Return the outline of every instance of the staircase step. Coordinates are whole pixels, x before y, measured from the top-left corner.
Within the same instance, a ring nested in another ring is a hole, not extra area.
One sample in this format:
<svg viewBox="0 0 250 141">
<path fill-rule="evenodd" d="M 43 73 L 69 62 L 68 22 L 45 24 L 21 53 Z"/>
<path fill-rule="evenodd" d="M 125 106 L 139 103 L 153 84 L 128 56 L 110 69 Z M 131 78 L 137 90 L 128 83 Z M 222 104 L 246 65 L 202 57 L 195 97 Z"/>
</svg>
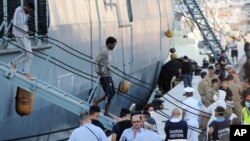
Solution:
<svg viewBox="0 0 250 141">
<path fill-rule="evenodd" d="M 188 7 L 187 8 L 192 16 L 192 17 L 196 24 L 199 28 L 203 36 L 204 40 L 206 40 L 208 44 L 209 47 L 214 54 L 214 56 L 220 56 L 220 50 L 222 50 L 223 49 L 220 42 L 210 26 L 208 22 L 198 4 L 197 1 L 193 0 L 184 0 L 184 4 Z M 217 49 L 218 49 L 218 51 L 214 50 Z M 218 59 L 217 57 L 216 59 Z M 229 63 L 230 65 L 230 62 Z"/>
</svg>

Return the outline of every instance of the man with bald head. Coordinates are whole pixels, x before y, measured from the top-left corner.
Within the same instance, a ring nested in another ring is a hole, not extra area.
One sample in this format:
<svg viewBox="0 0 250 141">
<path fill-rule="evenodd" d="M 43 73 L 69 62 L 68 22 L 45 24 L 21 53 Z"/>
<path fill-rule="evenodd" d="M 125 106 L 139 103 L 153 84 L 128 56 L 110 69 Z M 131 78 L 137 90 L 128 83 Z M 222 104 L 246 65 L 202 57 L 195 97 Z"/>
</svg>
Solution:
<svg viewBox="0 0 250 141">
<path fill-rule="evenodd" d="M 165 130 L 166 136 L 165 141 L 171 140 L 172 141 L 176 140 L 180 140 L 184 141 L 187 140 L 187 135 L 188 129 L 187 122 L 183 120 L 182 121 L 181 114 L 181 110 L 177 108 L 174 108 L 172 111 L 172 118 L 166 122 L 164 130 Z"/>
<path fill-rule="evenodd" d="M 96 126 L 91 123 L 91 119 L 89 113 L 89 111 L 85 111 L 81 113 L 80 114 L 80 127 L 75 129 L 70 136 L 69 141 L 83 141 L 81 140 L 88 141 L 97 141 L 95 140 L 102 141 L 108 141 L 108 140 L 105 134 L 102 129 Z"/>
</svg>

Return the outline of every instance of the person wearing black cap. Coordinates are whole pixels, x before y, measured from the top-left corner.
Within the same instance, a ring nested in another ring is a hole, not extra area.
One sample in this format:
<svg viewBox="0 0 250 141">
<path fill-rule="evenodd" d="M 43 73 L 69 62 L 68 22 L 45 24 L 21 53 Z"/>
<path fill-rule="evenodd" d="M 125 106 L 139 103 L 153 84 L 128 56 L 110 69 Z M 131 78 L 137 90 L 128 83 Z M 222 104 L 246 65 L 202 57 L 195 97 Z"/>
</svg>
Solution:
<svg viewBox="0 0 250 141">
<path fill-rule="evenodd" d="M 112 137 L 111 141 L 119 141 L 120 138 L 124 130 L 129 128 L 132 127 L 131 121 L 130 119 L 130 115 L 131 113 L 129 109 L 123 108 L 122 107 L 120 114 L 120 121 L 115 124 L 112 129 Z"/>
<path fill-rule="evenodd" d="M 225 109 L 222 107 L 218 106 L 215 110 L 215 114 L 217 118 L 218 119 L 213 120 L 209 125 L 208 138 L 209 141 L 212 140 L 220 140 L 221 136 L 222 136 L 229 133 L 230 121 L 224 118 Z"/>
</svg>

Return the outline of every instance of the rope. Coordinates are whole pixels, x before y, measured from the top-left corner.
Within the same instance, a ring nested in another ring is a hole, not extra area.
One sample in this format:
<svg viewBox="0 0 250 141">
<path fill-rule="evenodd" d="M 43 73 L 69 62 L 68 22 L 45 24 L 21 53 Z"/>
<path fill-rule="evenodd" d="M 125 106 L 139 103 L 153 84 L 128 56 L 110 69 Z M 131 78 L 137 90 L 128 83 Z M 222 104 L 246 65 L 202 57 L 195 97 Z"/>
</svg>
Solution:
<svg viewBox="0 0 250 141">
<path fill-rule="evenodd" d="M 72 71 L 66 68 L 55 63 L 50 60 L 48 61 L 62 68 L 75 74 L 77 74 Z M 15 46 L 24 50 L 24 49 L 14 44 L 9 41 L 6 40 L 2 38 L 4 40 Z M 87 79 L 91 81 L 93 81 L 93 80 L 78 74 L 76 75 L 81 76 L 82 76 L 82 77 Z M 74 68 L 73 68 L 70 66 L 60 61 L 58 62 L 60 62 L 65 65 L 66 65 L 72 69 L 76 69 Z M 34 54 L 36 56 L 37 56 L 45 60 L 46 58 L 41 57 L 37 55 L 33 53 L 31 54 Z M 40 54 L 42 54 L 46 56 L 48 56 L 46 54 L 42 53 Z M 137 101 L 141 101 L 137 98 L 133 97 L 133 98 L 139 100 Z M 54 59 L 59 60 L 53 57 L 50 58 Z M 176 106 L 180 108 L 180 107 L 175 104 L 174 105 Z M 147 89 L 152 90 L 151 88 L 147 88 Z M 145 88 L 147 87 L 141 86 Z M 90 76 L 94 77 L 91 75 L 90 75 Z M 131 97 L 133 96 L 131 95 L 130 95 Z M 186 111 L 189 112 L 191 111 Z M 30 51 L 29 53 L 31 53 Z"/>
<path fill-rule="evenodd" d="M 206 114 L 210 115 L 212 114 L 199 110 L 194 108 L 184 103 L 182 103 L 183 102 L 174 97 L 169 94 L 167 94 L 168 96 L 179 102 L 186 106 L 198 111 Z"/>
<path fill-rule="evenodd" d="M 90 59 L 94 59 L 92 57 L 81 52 L 75 49 L 64 43 L 63 42 L 56 39 L 48 36 L 46 35 L 42 36 L 39 37 L 35 36 L 33 37 L 39 39 L 42 37 L 50 39 L 59 43 L 72 50 Z M 85 59 L 79 56 L 74 54 L 69 51 L 68 51 L 60 46 L 52 42 L 46 41 L 47 42 L 54 45 L 58 47 L 64 51 L 70 54 L 87 62 L 94 64 L 97 64 L 93 62 Z M 112 65 L 111 66 L 111 67 L 120 72 L 121 73 L 122 73 L 131 78 L 142 83 L 144 83 L 148 85 L 153 85 L 152 83 L 148 83 L 138 79 L 139 78 L 136 78 L 130 75 L 125 73 L 125 72 L 120 70 L 116 67 Z M 113 72 L 115 71 L 110 70 L 110 71 L 119 76 L 122 78 L 123 78 L 122 76 L 117 73 Z M 24 30 L 12 24 L 12 25 L 21 30 L 25 32 Z M 5 18 L 4 21 L 7 21 L 5 22 L 9 23 Z M 7 18 L 7 16 L 3 16 L 6 18 Z M 38 32 L 34 32 L 34 33 L 38 33 L 39 34 Z"/>
<path fill-rule="evenodd" d="M 189 111 L 185 109 L 184 109 L 173 102 L 172 102 L 166 98 L 164 96 L 163 98 L 169 102 L 177 107 L 182 109 L 183 110 L 187 112 L 201 117 L 209 118 L 211 117 L 200 115 L 201 114 L 197 114 L 193 112 Z M 203 112 L 203 111 L 196 109 L 185 104 L 187 106 L 197 111 L 199 111 Z M 183 102 L 182 104 L 184 104 Z"/>
<path fill-rule="evenodd" d="M 86 57 L 90 59 L 92 59 L 92 57 L 85 54 L 81 52 L 80 52 L 77 50 L 58 40 L 50 37 L 48 36 L 43 36 L 43 37 L 53 40 L 62 44 L 68 48 Z M 85 59 L 79 56 L 74 54 L 69 51 L 68 51 L 60 46 L 54 43 L 47 41 L 47 42 L 56 46 L 66 52 L 70 54 L 87 62 L 98 65 L 98 64 L 91 61 Z M 153 85 L 153 84 L 145 82 L 134 77 L 130 75 L 125 73 L 125 71 L 122 71 L 112 65 L 110 66 L 112 67 L 124 75 L 136 80 L 142 83 L 148 84 L 149 85 Z M 118 76 L 122 78 L 125 76 L 120 75 L 117 73 L 108 68 L 109 70 Z M 139 86 L 143 86 L 139 84 L 137 84 L 139 83 L 131 82 Z M 24 30 L 12 24 L 14 26 L 19 29 L 23 31 Z M 34 36 L 34 37 L 39 39 L 39 37 Z M 8 23 L 8 22 L 5 18 L 4 20 Z M 7 16 L 3 16 L 6 18 L 7 18 Z M 39 32 L 34 32 L 37 33 Z"/>
</svg>

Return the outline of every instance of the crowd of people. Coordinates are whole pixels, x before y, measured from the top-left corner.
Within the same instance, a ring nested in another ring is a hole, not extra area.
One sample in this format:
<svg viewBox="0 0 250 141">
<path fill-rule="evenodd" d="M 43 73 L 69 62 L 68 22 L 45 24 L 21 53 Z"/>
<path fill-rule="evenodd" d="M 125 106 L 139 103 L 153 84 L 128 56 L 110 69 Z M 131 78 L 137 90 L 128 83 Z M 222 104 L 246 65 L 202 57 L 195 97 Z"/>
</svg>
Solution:
<svg viewBox="0 0 250 141">
<path fill-rule="evenodd" d="M 226 50 L 221 52 L 221 56 L 219 57 L 217 62 L 213 65 L 208 66 L 208 72 L 200 72 L 201 79 L 197 88 L 201 98 L 200 100 L 193 97 L 194 88 L 192 88 L 192 75 L 194 71 L 193 65 L 188 57 L 184 56 L 181 60 L 177 60 L 177 56 L 175 53 L 171 54 L 171 60 L 164 65 L 160 74 L 158 83 L 163 95 L 172 88 L 173 77 L 177 78 L 181 76 L 184 84 L 184 89 L 186 98 L 182 103 L 181 109 L 174 108 L 170 119 L 166 121 L 165 125 L 166 141 L 182 140 L 195 141 L 199 141 L 199 134 L 198 130 L 203 130 L 202 134 L 205 134 L 208 140 L 223 140 L 228 138 L 230 124 L 250 124 L 250 44 L 245 40 L 244 49 L 247 59 L 243 67 L 244 71 L 244 76 L 242 81 L 233 66 L 238 66 L 238 44 L 234 37 L 233 42 L 226 47 L 231 49 L 232 65 L 228 65 L 226 54 Z M 70 141 L 86 140 L 93 141 L 107 141 L 107 134 L 105 134 L 106 129 L 98 119 L 101 108 L 96 105 L 105 99 L 105 110 L 104 115 L 110 117 L 109 112 L 110 103 L 115 94 L 115 90 L 110 70 L 111 64 L 111 51 L 115 48 L 117 41 L 113 36 L 106 39 L 106 46 L 94 57 L 95 69 L 96 73 L 100 76 L 100 83 L 106 95 L 94 100 L 93 105 L 86 111 L 80 114 L 80 127 L 74 130 L 70 137 Z M 117 121 L 112 130 L 112 141 L 162 141 L 161 137 L 159 136 L 155 119 L 151 117 L 150 112 L 157 108 L 152 105 L 147 105 L 142 112 L 136 112 L 131 114 L 130 110 L 123 108 Z M 31 78 L 30 69 L 32 58 L 32 53 L 30 41 L 26 38 L 34 32 L 29 31 L 26 17 L 34 11 L 34 4 L 28 3 L 23 6 L 18 7 L 15 11 L 13 19 L 13 34 L 20 45 L 22 49 L 22 53 L 10 62 L 9 66 L 12 71 L 16 71 L 16 65 L 22 62 L 23 66 L 22 72 L 26 77 Z"/>
<path fill-rule="evenodd" d="M 111 141 L 153 141 L 151 140 L 158 141 L 162 141 L 161 137 L 158 135 L 158 131 L 155 119 L 151 117 L 150 111 L 154 110 L 154 106 L 151 104 L 149 104 L 144 107 L 143 111 L 136 111 L 132 113 L 129 109 L 123 108 L 121 109 L 119 118 L 116 118 L 116 124 L 113 126 L 111 136 L 112 136 Z M 84 140 L 89 141 L 106 141 L 108 140 L 107 136 L 111 134 L 107 134 L 106 130 L 100 121 L 98 121 L 98 117 L 100 116 L 100 107 L 95 105 L 94 105 L 89 108 L 89 111 L 85 111 L 80 114 L 80 127 L 75 129 L 72 133 L 69 139 L 69 141 L 80 141 L 84 139 Z"/>
<path fill-rule="evenodd" d="M 192 88 L 192 72 L 193 74 L 192 65 L 187 56 L 183 57 L 183 63 L 177 65 L 171 62 L 173 67 L 174 65 L 177 70 L 175 73 L 183 77 L 184 87 L 184 95 L 186 98 L 182 103 L 181 107 L 172 109 L 172 113 L 171 118 L 166 121 L 164 129 L 166 137 L 165 138 L 166 141 L 172 141 L 176 140 L 181 141 L 197 141 L 205 138 L 209 140 L 228 140 L 229 136 L 229 128 L 231 124 L 250 124 L 250 76 L 249 72 L 250 64 L 250 58 L 248 57 L 246 62 L 243 67 L 244 71 L 244 76 L 242 80 L 237 73 L 233 65 L 228 65 L 226 58 L 226 51 L 222 51 L 217 63 L 211 64 L 207 67 L 207 71 L 203 71 L 199 74 L 201 78 L 197 88 L 200 95 L 200 99 L 196 99 L 193 95 L 195 88 Z M 129 109 L 123 108 L 121 110 L 120 117 L 116 118 L 117 122 L 112 129 L 112 141 L 159 141 L 163 140 L 158 134 L 157 123 L 150 113 L 158 108 L 151 104 L 145 106 L 142 111 L 131 113 Z M 76 141 L 81 139 L 82 135 L 78 135 L 80 130 L 87 130 L 86 134 L 90 134 L 99 141 L 107 140 L 107 136 L 104 136 L 106 130 L 98 120 L 100 109 L 97 104 L 97 103 L 90 107 L 89 113 L 84 113 L 89 116 L 82 116 L 84 117 L 80 127 L 74 130 L 70 138 L 70 141 Z M 109 90 L 104 92 L 107 93 L 104 97 L 109 99 Z M 171 61 L 175 60 L 177 56 L 175 55 L 171 55 Z M 97 129 L 95 128 L 91 124 L 101 127 Z M 105 114 L 106 116 L 108 110 L 105 108 Z M 112 43 L 116 43 L 114 39 Z"/>
</svg>

